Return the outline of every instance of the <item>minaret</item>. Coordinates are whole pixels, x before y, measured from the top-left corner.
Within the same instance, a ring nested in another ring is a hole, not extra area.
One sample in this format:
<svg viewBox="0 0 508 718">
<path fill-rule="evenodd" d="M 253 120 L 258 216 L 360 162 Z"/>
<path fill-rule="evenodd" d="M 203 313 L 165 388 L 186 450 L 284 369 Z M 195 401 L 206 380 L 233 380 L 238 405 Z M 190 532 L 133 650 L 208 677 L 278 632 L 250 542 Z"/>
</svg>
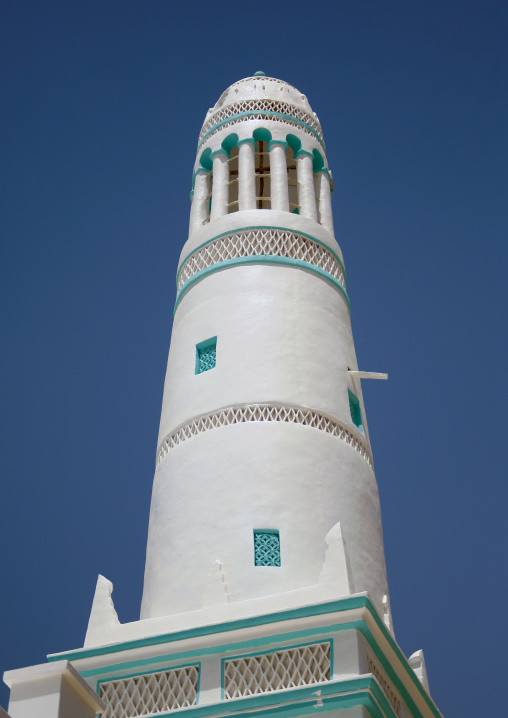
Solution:
<svg viewBox="0 0 508 718">
<path fill-rule="evenodd" d="M 178 268 L 176 309 L 164 391 L 150 519 L 141 619 L 206 608 L 214 593 L 207 585 L 214 564 L 220 571 L 229 603 L 295 591 L 318 583 L 330 537 L 339 534 L 344 548 L 351 592 L 368 592 L 379 612 L 386 615 L 389 603 L 379 502 L 360 381 L 351 373 L 357 370 L 342 252 L 334 237 L 331 201 L 333 186 L 320 124 L 306 97 L 289 84 L 260 73 L 231 85 L 207 115 L 200 135 L 193 175 L 189 237 L 183 248 Z"/>
<path fill-rule="evenodd" d="M 179 261 L 175 314 L 163 399 L 149 528 L 141 620 L 121 624 L 114 607 L 111 582 L 99 575 L 83 648 L 48 655 L 48 663 L 7 672 L 3 678 L 10 688 L 9 718 L 132 718 L 185 713 L 186 718 L 220 718 L 231 716 L 329 718 L 441 718 L 429 694 L 422 650 L 407 659 L 395 642 L 390 612 L 379 502 L 360 380 L 387 376 L 357 370 L 343 260 L 334 235 L 331 204 L 333 186 L 320 124 L 304 95 L 290 85 L 259 72 L 228 87 L 207 116 L 200 135 L 192 182 L 189 236 Z"/>
</svg>

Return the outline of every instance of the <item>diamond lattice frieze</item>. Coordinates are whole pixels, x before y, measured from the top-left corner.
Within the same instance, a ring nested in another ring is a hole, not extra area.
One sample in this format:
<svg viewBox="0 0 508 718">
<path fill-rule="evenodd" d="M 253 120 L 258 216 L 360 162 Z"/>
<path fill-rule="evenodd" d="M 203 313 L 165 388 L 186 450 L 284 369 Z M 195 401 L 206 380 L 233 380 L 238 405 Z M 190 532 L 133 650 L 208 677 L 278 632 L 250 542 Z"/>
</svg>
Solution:
<svg viewBox="0 0 508 718">
<path fill-rule="evenodd" d="M 216 411 L 197 417 L 169 434 L 164 438 L 158 449 L 156 464 L 160 463 L 172 448 L 205 431 L 239 423 L 260 421 L 277 422 L 285 422 L 299 424 L 323 431 L 344 441 L 353 448 L 372 466 L 373 462 L 370 450 L 365 442 L 353 433 L 351 429 L 341 421 L 331 418 L 316 410 L 312 410 L 291 406 L 267 404 L 254 404 L 225 407 Z"/>
<path fill-rule="evenodd" d="M 331 647 L 329 642 L 287 649 L 267 654 L 251 656 L 225 661 L 224 668 L 224 698 L 230 699 L 323 682 L 331 679 Z"/>
<path fill-rule="evenodd" d="M 313 130 L 313 132 L 323 139 L 322 130 L 319 121 L 316 116 L 310 114 L 304 110 L 289 103 L 270 99 L 258 99 L 256 100 L 245 100 L 222 108 L 215 112 L 205 123 L 202 128 L 199 138 L 199 143 L 207 133 L 218 124 L 223 122 L 229 118 L 243 113 L 256 112 L 277 113 L 277 115 L 283 115 L 293 117 L 303 122 Z M 221 127 L 225 126 L 221 123 Z"/>
<path fill-rule="evenodd" d="M 286 257 L 303 261 L 315 265 L 335 278 L 341 285 L 345 287 L 344 273 L 339 262 L 332 252 L 316 241 L 295 232 L 270 228 L 259 228 L 261 229 L 239 231 L 217 239 L 211 242 L 190 256 L 183 265 L 179 274 L 177 288 L 179 292 L 186 282 L 198 272 L 220 262 L 241 257 L 266 255 Z"/>
<path fill-rule="evenodd" d="M 199 670 L 197 665 L 180 668 L 100 683 L 99 695 L 107 707 L 102 718 L 135 718 L 139 716 L 146 716 L 195 705 L 197 696 L 198 675 Z"/>
</svg>

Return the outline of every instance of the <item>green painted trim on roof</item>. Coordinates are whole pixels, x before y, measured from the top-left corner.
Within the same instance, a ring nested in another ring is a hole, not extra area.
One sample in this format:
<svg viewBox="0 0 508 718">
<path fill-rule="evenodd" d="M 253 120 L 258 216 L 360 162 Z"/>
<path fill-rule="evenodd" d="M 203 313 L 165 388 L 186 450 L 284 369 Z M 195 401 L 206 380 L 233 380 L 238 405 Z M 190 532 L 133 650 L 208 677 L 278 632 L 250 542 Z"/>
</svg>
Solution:
<svg viewBox="0 0 508 718">
<path fill-rule="evenodd" d="M 204 278 L 216 272 L 236 266 L 251 264 L 273 264 L 298 268 L 303 269 L 317 275 L 339 290 L 345 298 L 349 311 L 351 311 L 351 305 L 346 291 L 342 284 L 330 274 L 315 265 L 305 261 L 276 255 L 253 255 L 234 258 L 216 263 L 206 268 L 195 273 L 182 287 L 177 296 L 174 311 L 175 314 L 182 298 L 191 287 Z"/>
<path fill-rule="evenodd" d="M 239 119 L 245 117 L 263 115 L 265 116 L 289 120 L 293 123 L 305 127 L 313 134 L 320 144 L 325 152 L 326 152 L 325 144 L 316 131 L 309 125 L 303 121 L 296 118 L 291 115 L 265 110 L 251 110 L 233 115 L 219 122 L 208 130 L 203 137 L 198 146 L 198 151 L 211 133 L 215 131 L 227 123 L 235 119 Z"/>
<path fill-rule="evenodd" d="M 240 232 L 244 232 L 254 230 L 276 230 L 292 232 L 315 242 L 322 246 L 332 254 L 339 264 L 342 270 L 344 278 L 344 281 L 347 285 L 347 280 L 346 271 L 343 263 L 335 251 L 322 241 L 311 235 L 304 233 L 299 230 L 269 225 L 257 225 L 255 226 L 249 226 L 227 231 L 213 237 L 205 241 L 188 254 L 181 263 L 177 272 L 176 283 L 178 284 L 179 277 L 183 267 L 188 260 L 195 254 L 210 243 L 223 237 L 232 235 Z"/>
<path fill-rule="evenodd" d="M 136 639 L 112 645 L 88 649 L 83 649 L 49 655 L 47 661 L 72 660 L 108 654 L 147 646 L 158 645 L 190 638 L 237 630 L 241 628 L 264 625 L 297 618 L 327 614 L 333 612 L 341 612 L 366 607 L 376 617 L 377 613 L 368 597 L 361 595 L 324 603 L 243 619 L 239 619 L 218 624 L 208 625 L 167 634 L 161 634 L 141 639 Z"/>
<path fill-rule="evenodd" d="M 370 677 L 364 677 L 331 684 L 317 683 L 304 687 L 261 694 L 253 696 L 226 700 L 218 704 L 189 707 L 185 709 L 185 714 L 193 718 L 206 718 L 210 716 L 228 714 L 241 715 L 245 718 L 254 718 L 261 716 L 277 716 L 281 718 L 294 718 L 305 715 L 314 714 L 318 711 L 326 713 L 333 710 L 345 709 L 358 706 L 364 706 L 373 718 L 396 718 L 375 679 Z M 157 714 L 163 718 L 173 715 L 174 711 Z M 386 710 L 381 712 L 378 701 Z"/>
<path fill-rule="evenodd" d="M 97 648 L 76 650 L 47 656 L 49 662 L 64 660 L 77 660 L 125 651 L 148 646 L 153 646 L 201 636 L 205 636 L 232 631 L 247 627 L 266 625 L 283 621 L 357 609 L 365 607 L 390 647 L 397 657 L 409 678 L 436 718 L 443 718 L 434 703 L 423 687 L 404 655 L 383 622 L 369 597 L 364 595 L 359 595 L 320 604 L 291 609 L 275 613 L 190 629 L 174 633 L 158 635 Z M 422 716 L 408 692 L 397 675 L 368 627 L 363 620 L 309 629 L 292 634 L 299 637 L 320 633 L 329 634 L 341 630 L 355 629 L 359 631 L 372 649 L 386 673 L 397 689 L 408 707 L 418 718 Z M 290 640 L 290 633 L 282 636 L 268 636 L 258 640 L 259 645 L 274 640 Z M 206 648 L 182 653 L 177 656 L 206 655 Z M 208 652 L 223 652 L 229 648 L 223 645 Z M 153 663 L 157 661 L 156 657 L 146 661 Z M 237 645 L 254 644 L 251 642 L 244 642 Z M 81 674 L 88 675 L 89 671 Z"/>
<path fill-rule="evenodd" d="M 153 665 L 157 663 L 167 663 L 172 660 L 182 660 L 189 662 L 193 657 L 211 656 L 228 652 L 240 651 L 257 651 L 267 645 L 272 645 L 271 652 L 277 652 L 279 644 L 286 644 L 285 648 L 291 648 L 287 641 L 304 641 L 308 638 L 315 638 L 307 643 L 320 642 L 318 636 L 323 635 L 323 640 L 331 640 L 330 633 L 352 630 L 360 630 L 360 625 L 363 625 L 363 621 L 354 621 L 346 623 L 308 629 L 304 629 L 283 634 L 277 634 L 241 641 L 234 643 L 217 645 L 173 654 L 169 654 L 104 666 L 100 668 L 79 671 L 83 677 L 91 677 L 108 673 L 114 673 L 123 670 L 133 670 L 139 667 Z"/>
</svg>

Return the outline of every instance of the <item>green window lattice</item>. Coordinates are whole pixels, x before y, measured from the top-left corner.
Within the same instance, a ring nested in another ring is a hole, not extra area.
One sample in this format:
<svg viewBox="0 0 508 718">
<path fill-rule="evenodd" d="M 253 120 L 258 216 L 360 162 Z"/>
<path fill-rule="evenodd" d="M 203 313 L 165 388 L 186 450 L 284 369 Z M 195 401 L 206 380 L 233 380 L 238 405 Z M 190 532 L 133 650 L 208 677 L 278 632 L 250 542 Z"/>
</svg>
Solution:
<svg viewBox="0 0 508 718">
<path fill-rule="evenodd" d="M 254 558 L 255 566 L 281 566 L 280 545 L 279 531 L 269 530 L 254 530 Z"/>
<path fill-rule="evenodd" d="M 196 345 L 196 362 L 195 373 L 199 374 L 214 368 L 216 365 L 216 349 L 217 337 L 214 337 L 206 341 Z"/>
<path fill-rule="evenodd" d="M 363 428 L 362 421 L 360 405 L 358 399 L 352 392 L 348 390 L 349 398 L 349 402 L 351 417 L 353 424 L 363 432 Z"/>
</svg>

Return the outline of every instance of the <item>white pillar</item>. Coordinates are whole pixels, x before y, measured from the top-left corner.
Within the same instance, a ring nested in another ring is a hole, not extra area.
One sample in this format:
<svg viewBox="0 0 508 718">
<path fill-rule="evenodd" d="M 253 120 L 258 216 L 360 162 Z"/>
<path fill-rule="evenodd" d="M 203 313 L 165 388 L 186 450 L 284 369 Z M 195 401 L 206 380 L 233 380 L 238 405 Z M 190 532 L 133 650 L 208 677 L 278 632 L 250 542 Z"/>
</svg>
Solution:
<svg viewBox="0 0 508 718">
<path fill-rule="evenodd" d="M 297 158 L 298 202 L 300 206 L 300 215 L 304 217 L 308 218 L 317 222 L 317 213 L 313 169 L 313 159 L 309 152 L 299 151 Z"/>
<path fill-rule="evenodd" d="M 189 234 L 189 236 L 202 226 L 208 214 L 208 204 L 209 187 L 208 172 L 201 168 L 196 174 L 191 208 Z"/>
<path fill-rule="evenodd" d="M 256 207 L 255 164 L 255 141 L 252 139 L 246 139 L 238 142 L 239 152 L 239 172 L 238 176 L 239 190 L 239 211 L 257 208 Z"/>
<path fill-rule="evenodd" d="M 227 153 L 224 150 L 220 150 L 213 154 L 212 204 L 211 208 L 210 221 L 213 221 L 227 214 L 228 212 L 229 188 L 228 184 L 229 180 L 229 169 Z"/>
<path fill-rule="evenodd" d="M 326 172 L 322 171 L 317 176 L 319 204 L 319 218 L 321 225 L 334 236 L 333 218 L 331 204 L 331 191 L 329 175 Z"/>
<path fill-rule="evenodd" d="M 289 212 L 288 178 L 287 173 L 286 152 L 287 142 L 276 140 L 271 140 L 268 145 L 269 149 L 271 189 L 271 209 Z"/>
</svg>

